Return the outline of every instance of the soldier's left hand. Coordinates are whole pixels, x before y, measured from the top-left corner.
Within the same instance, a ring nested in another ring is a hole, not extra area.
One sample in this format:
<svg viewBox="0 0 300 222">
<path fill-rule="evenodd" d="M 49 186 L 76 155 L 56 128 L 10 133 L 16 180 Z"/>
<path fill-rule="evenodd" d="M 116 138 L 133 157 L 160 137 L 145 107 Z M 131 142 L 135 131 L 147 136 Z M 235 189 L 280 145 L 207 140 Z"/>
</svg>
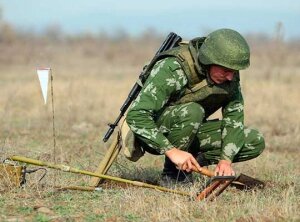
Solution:
<svg viewBox="0 0 300 222">
<path fill-rule="evenodd" d="M 225 160 L 220 160 L 216 167 L 215 172 L 216 177 L 217 175 L 222 176 L 234 176 L 235 174 L 235 173 L 233 169 L 231 163 L 232 165 L 231 161 Z"/>
</svg>

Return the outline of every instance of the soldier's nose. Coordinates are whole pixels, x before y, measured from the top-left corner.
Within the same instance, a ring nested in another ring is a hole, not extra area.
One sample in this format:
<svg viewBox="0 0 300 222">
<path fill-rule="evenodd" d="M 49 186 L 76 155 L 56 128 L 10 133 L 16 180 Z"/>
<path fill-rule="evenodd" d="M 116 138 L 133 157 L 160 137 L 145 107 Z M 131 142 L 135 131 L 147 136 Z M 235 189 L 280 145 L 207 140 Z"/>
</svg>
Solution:
<svg viewBox="0 0 300 222">
<path fill-rule="evenodd" d="M 232 81 L 234 73 L 235 72 L 227 72 L 226 74 L 226 78 L 228 81 Z"/>
</svg>

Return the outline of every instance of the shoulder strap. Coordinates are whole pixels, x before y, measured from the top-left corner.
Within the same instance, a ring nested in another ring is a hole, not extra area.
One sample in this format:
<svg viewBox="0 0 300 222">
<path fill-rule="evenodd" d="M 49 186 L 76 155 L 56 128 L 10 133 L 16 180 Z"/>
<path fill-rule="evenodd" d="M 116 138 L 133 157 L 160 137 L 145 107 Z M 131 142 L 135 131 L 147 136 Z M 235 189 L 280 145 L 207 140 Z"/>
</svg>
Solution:
<svg viewBox="0 0 300 222">
<path fill-rule="evenodd" d="M 199 77 L 195 68 L 194 61 L 187 44 L 183 43 L 182 45 L 181 43 L 181 50 L 179 50 L 178 57 L 182 63 L 187 63 L 183 66 L 186 66 L 189 70 L 189 72 L 187 72 L 187 77 L 189 81 L 189 88 L 191 88 L 196 84 L 202 81 L 201 80 Z"/>
<path fill-rule="evenodd" d="M 184 43 L 180 43 L 180 46 L 164 52 L 160 54 L 157 58 L 157 60 L 159 60 L 168 57 L 175 57 L 180 64 L 184 71 L 187 77 L 188 81 L 188 88 L 192 89 L 195 85 L 203 80 L 198 73 L 196 67 L 195 68 L 195 63 L 191 54 L 188 44 Z"/>
</svg>

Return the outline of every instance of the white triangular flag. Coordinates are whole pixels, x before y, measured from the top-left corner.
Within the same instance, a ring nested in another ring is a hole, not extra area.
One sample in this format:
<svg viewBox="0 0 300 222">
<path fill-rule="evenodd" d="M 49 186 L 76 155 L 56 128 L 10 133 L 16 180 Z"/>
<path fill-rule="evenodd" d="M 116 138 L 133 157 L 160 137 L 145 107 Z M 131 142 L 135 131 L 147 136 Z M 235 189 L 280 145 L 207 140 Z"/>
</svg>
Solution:
<svg viewBox="0 0 300 222">
<path fill-rule="evenodd" d="M 47 101 L 48 84 L 49 80 L 49 74 L 51 69 L 49 68 L 41 68 L 37 69 L 37 72 L 41 88 L 43 97 L 44 98 L 44 102 L 46 105 Z"/>
</svg>

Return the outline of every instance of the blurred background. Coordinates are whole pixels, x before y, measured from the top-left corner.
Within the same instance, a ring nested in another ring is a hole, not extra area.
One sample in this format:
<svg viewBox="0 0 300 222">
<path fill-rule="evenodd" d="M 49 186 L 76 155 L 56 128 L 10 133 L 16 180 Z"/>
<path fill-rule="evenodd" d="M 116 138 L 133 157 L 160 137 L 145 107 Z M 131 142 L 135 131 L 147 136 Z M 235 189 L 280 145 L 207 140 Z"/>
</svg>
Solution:
<svg viewBox="0 0 300 222">
<path fill-rule="evenodd" d="M 59 152 L 58 158 L 62 161 L 85 161 L 86 167 L 96 167 L 101 154 L 108 146 L 102 142 L 102 137 L 107 129 L 107 123 L 115 121 L 120 108 L 137 78 L 144 64 L 151 59 L 165 37 L 172 30 L 187 40 L 200 36 L 204 36 L 217 28 L 232 28 L 243 34 L 249 42 L 251 49 L 251 67 L 243 72 L 241 76 L 246 106 L 246 123 L 261 130 L 265 134 L 268 151 L 295 151 L 299 148 L 300 114 L 299 91 L 300 69 L 300 31 L 299 27 L 300 15 L 300 2 L 291 0 L 253 1 L 200 1 L 193 0 L 183 1 L 173 0 L 157 1 L 145 1 L 129 0 L 125 1 L 93 0 L 62 1 L 58 0 L 0 0 L 0 149 L 3 157 L 11 153 L 21 153 L 41 158 L 49 158 L 52 154 L 52 119 L 51 104 L 44 105 L 36 73 L 36 67 L 52 67 L 54 92 L 56 139 Z"/>
<path fill-rule="evenodd" d="M 258 1 L 260 0 L 246 1 L 231 0 L 229 1 L 203 1 L 189 0 L 185 2 L 174 0 L 143 2 L 136 0 L 131 0 L 123 2 L 104 0 L 91 0 L 87 1 L 79 0 L 75 2 L 70 0 L 63 1 L 55 0 L 50 1 L 46 0 L 41 1 L 35 0 L 20 1 L 16 0 L 0 0 L 2 11 L 2 19 L 12 25 L 15 30 L 19 32 L 35 34 L 45 34 L 50 32 L 54 32 L 58 35 L 92 35 L 98 36 L 106 34 L 111 37 L 119 37 L 121 34 L 136 37 L 143 35 L 144 33 L 159 34 L 165 34 L 171 31 L 177 32 L 182 35 L 189 38 L 196 36 L 203 35 L 210 31 L 218 28 L 229 27 L 247 35 L 258 35 L 267 37 L 271 37 L 278 31 L 273 29 L 280 22 L 284 27 L 282 31 L 286 40 L 290 40 L 299 38 L 300 32 L 298 24 L 300 13 L 300 2 L 291 0 L 283 1 L 278 0 L 268 1 Z"/>
</svg>

